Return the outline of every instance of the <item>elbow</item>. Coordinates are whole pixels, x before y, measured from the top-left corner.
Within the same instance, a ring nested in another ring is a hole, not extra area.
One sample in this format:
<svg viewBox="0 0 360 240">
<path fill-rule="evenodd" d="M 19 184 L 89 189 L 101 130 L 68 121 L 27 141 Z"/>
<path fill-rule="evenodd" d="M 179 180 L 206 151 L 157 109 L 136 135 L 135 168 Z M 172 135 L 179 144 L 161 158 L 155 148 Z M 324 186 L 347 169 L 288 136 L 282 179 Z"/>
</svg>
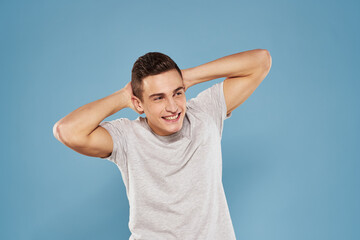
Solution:
<svg viewBox="0 0 360 240">
<path fill-rule="evenodd" d="M 62 124 L 59 120 L 53 127 L 53 134 L 57 140 L 64 144 L 66 146 L 72 148 L 76 148 L 83 147 L 84 145 L 84 138 L 79 135 L 75 134 L 73 130 L 63 123 Z"/>
<path fill-rule="evenodd" d="M 257 70 L 258 78 L 256 78 L 260 80 L 260 82 L 263 81 L 268 74 L 270 70 L 272 63 L 272 59 L 269 51 L 265 49 L 258 49 L 258 61 Z"/>
<path fill-rule="evenodd" d="M 59 122 L 58 122 L 54 124 L 53 129 L 53 134 L 56 139 L 60 141 L 61 141 L 60 138 L 60 126 Z"/>
<path fill-rule="evenodd" d="M 261 53 L 261 59 L 262 65 L 265 70 L 265 71 L 269 72 L 270 69 L 272 64 L 272 59 L 270 53 L 267 49 L 259 49 L 259 50 Z"/>
<path fill-rule="evenodd" d="M 272 63 L 272 58 L 269 51 L 267 49 L 266 51 L 266 65 L 268 72 L 270 70 Z"/>
<path fill-rule="evenodd" d="M 69 131 L 67 131 L 64 125 L 65 124 L 60 123 L 60 121 L 53 126 L 53 134 L 56 139 L 67 146 L 69 146 L 71 141 L 70 142 L 71 136 L 71 134 L 70 136 Z"/>
<path fill-rule="evenodd" d="M 53 134 L 56 139 L 62 143 L 66 145 L 68 145 L 68 136 L 65 134 L 64 125 L 59 122 L 57 122 L 53 127 Z"/>
</svg>

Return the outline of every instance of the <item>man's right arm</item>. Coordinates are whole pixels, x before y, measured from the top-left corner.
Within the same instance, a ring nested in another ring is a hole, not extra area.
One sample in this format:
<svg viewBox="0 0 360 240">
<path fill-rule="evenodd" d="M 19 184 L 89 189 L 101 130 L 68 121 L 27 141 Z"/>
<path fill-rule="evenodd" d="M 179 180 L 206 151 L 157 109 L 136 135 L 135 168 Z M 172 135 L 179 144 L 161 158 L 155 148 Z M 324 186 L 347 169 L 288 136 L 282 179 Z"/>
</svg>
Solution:
<svg viewBox="0 0 360 240">
<path fill-rule="evenodd" d="M 79 153 L 87 156 L 98 157 L 108 157 L 112 153 L 113 147 L 113 141 L 111 136 L 106 129 L 98 125 L 104 120 L 104 119 L 126 107 L 134 108 L 131 101 L 132 92 L 130 82 L 124 88 L 108 96 L 85 105 L 75 110 L 57 122 L 53 128 L 53 133 L 56 138 L 65 145 Z"/>
</svg>

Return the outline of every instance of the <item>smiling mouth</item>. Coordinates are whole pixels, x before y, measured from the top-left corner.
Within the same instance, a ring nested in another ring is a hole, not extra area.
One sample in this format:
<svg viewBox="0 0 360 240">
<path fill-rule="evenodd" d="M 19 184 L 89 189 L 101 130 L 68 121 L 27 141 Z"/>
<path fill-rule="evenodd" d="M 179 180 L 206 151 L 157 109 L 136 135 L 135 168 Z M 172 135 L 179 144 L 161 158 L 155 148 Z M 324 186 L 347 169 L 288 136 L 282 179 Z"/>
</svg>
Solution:
<svg viewBox="0 0 360 240">
<path fill-rule="evenodd" d="M 181 112 L 176 115 L 169 117 L 162 117 L 164 120 L 169 121 L 176 121 L 180 118 Z"/>
</svg>

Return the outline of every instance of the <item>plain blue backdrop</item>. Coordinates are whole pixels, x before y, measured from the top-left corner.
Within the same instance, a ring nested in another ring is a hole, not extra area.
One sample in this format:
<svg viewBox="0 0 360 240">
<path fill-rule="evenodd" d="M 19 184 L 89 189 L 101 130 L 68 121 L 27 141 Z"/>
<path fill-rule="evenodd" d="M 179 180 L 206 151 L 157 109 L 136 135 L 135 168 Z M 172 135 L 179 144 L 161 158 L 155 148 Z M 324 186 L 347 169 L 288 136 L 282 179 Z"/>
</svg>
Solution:
<svg viewBox="0 0 360 240">
<path fill-rule="evenodd" d="M 128 239 L 130 233 L 128 228 L 129 206 L 120 172 L 112 162 L 79 154 L 56 140 L 52 131 L 53 125 L 60 119 L 82 105 L 104 97 L 120 89 L 130 80 L 132 65 L 139 56 L 151 51 L 159 51 L 167 54 L 175 60 L 181 69 L 192 67 L 235 53 L 258 48 L 268 49 L 272 57 L 272 67 L 268 75 L 246 102 L 241 105 L 225 123 L 222 145 L 223 149 L 223 182 L 237 239 L 256 240 L 320 240 L 360 240 L 360 183 L 359 124 L 360 120 L 359 95 L 359 40 L 360 5 L 358 1 L 287 1 L 281 0 L 219 1 L 22 1 L 0 1 L 1 151 L 0 171 L 1 189 L 0 212 L 0 239 L 22 240 L 103 239 Z M 215 83 L 225 79 L 218 79 L 191 87 L 186 94 L 188 99 Z M 105 119 L 110 120 L 122 117 L 136 118 L 137 114 L 128 108 Z"/>
</svg>

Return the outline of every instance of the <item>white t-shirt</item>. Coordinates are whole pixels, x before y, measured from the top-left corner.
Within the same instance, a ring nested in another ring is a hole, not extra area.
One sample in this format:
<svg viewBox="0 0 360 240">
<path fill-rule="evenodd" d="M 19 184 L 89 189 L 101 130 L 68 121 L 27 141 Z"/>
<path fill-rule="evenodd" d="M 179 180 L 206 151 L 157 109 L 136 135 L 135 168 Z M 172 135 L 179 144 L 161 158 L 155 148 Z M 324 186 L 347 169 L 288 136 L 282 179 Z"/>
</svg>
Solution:
<svg viewBox="0 0 360 240">
<path fill-rule="evenodd" d="M 226 115 L 226 105 L 223 92 L 223 81 L 205 90 L 196 97 L 186 102 L 187 109 L 182 129 L 174 134 L 167 136 L 160 136 L 154 133 L 148 125 L 145 118 L 139 117 L 135 120 L 122 118 L 111 121 L 104 121 L 100 125 L 106 129 L 112 137 L 114 142 L 112 154 L 107 159 L 115 163 L 121 172 L 130 206 L 129 228 L 131 232 L 130 240 L 169 240 L 173 239 L 190 240 L 229 240 L 236 239 L 222 183 L 222 164 L 221 141 L 224 120 L 232 115 Z"/>
</svg>

